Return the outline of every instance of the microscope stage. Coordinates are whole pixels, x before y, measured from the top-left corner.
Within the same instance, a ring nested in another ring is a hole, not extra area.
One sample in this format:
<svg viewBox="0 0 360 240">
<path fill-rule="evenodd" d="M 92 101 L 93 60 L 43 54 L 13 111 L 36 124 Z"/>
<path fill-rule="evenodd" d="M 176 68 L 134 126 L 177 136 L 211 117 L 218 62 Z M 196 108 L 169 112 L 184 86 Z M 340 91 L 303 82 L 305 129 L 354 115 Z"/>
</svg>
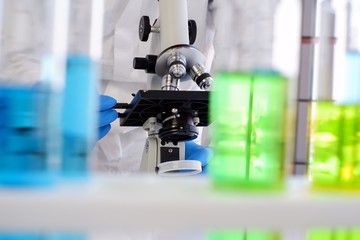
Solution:
<svg viewBox="0 0 360 240">
<path fill-rule="evenodd" d="M 122 115 L 120 119 L 120 126 L 142 126 L 149 117 L 156 117 L 162 112 L 173 108 L 180 109 L 190 109 L 197 112 L 200 122 L 197 126 L 202 127 L 208 125 L 208 114 L 209 92 L 205 91 L 174 91 L 152 90 L 144 91 L 140 90 L 134 97 L 129 106 Z"/>
</svg>

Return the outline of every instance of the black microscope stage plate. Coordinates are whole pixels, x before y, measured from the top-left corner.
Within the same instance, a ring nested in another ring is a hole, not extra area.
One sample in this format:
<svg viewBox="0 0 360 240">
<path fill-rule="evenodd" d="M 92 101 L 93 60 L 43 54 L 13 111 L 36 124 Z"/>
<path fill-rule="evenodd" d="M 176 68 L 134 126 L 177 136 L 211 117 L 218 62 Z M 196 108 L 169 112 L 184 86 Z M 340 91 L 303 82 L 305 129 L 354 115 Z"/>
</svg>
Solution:
<svg viewBox="0 0 360 240">
<path fill-rule="evenodd" d="M 134 97 L 130 104 L 130 108 L 126 109 L 123 115 L 120 119 L 120 126 L 142 126 L 149 117 L 157 117 L 157 115 L 165 110 L 176 108 L 189 108 L 198 112 L 198 116 L 200 120 L 199 127 L 208 125 L 208 112 L 209 92 L 205 91 L 173 91 L 151 90 L 146 91 L 140 90 Z"/>
</svg>

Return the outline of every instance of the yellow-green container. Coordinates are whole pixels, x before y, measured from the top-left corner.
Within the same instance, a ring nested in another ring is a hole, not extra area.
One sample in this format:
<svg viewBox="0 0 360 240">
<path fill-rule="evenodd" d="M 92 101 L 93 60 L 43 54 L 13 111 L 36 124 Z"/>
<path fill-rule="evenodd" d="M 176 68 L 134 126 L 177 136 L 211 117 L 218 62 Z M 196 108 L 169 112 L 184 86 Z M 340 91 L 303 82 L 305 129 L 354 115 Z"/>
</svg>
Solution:
<svg viewBox="0 0 360 240">
<path fill-rule="evenodd" d="M 313 102 L 311 106 L 311 117 L 310 121 L 311 127 L 310 133 L 309 164 L 309 175 L 313 188 L 318 189 L 358 190 L 360 190 L 360 105 L 339 105 L 330 101 L 321 101 L 317 102 Z"/>
</svg>

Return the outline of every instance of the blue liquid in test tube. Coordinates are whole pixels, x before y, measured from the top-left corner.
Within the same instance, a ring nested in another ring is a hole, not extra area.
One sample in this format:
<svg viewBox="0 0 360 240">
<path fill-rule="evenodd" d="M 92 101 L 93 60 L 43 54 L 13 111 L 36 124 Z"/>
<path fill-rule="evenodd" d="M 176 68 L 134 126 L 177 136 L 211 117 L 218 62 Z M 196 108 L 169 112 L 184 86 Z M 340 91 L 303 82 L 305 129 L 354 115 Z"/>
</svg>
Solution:
<svg viewBox="0 0 360 240">
<path fill-rule="evenodd" d="M 96 87 L 98 72 L 96 65 L 92 59 L 84 55 L 73 55 L 68 57 L 66 71 L 66 85 L 63 97 L 62 125 L 63 137 L 63 147 L 62 174 L 66 177 L 86 177 L 87 175 L 89 154 L 95 143 L 97 115 L 96 116 L 97 98 Z"/>
</svg>

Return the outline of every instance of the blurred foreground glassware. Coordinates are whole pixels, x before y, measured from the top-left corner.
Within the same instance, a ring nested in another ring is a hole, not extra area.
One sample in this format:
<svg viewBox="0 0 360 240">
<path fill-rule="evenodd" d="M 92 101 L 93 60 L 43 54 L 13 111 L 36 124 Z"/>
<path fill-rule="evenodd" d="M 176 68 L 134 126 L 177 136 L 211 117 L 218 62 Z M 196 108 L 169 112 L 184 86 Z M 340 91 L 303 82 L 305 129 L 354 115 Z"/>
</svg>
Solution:
<svg viewBox="0 0 360 240">
<path fill-rule="evenodd" d="M 101 56 L 102 34 L 103 0 L 74 0 L 70 2 L 68 51 L 66 65 L 66 80 L 63 98 L 62 121 L 63 146 L 62 151 L 63 158 L 61 167 L 63 177 L 87 177 L 89 168 L 88 162 L 91 150 L 95 144 L 97 136 L 96 135 L 98 100 L 97 88 L 99 81 L 99 68 L 98 64 Z"/>
<path fill-rule="evenodd" d="M 287 142 L 290 130 L 288 114 L 289 98 L 295 99 L 292 89 L 297 78 L 300 16 L 300 2 L 295 0 L 286 2 L 249 0 L 245 1 L 227 1 L 214 1 L 214 11 L 216 31 L 215 44 L 215 57 L 213 69 L 215 80 L 210 97 L 210 117 L 213 124 L 211 129 L 214 148 L 214 155 L 210 162 L 209 171 L 215 186 L 221 188 L 233 188 L 257 190 L 270 190 L 281 189 L 284 184 L 284 175 L 285 159 L 291 147 L 291 143 Z"/>
<path fill-rule="evenodd" d="M 309 170 L 313 188 L 326 188 L 356 190 L 360 190 L 360 123 L 360 105 L 339 105 L 333 102 L 320 101 L 312 103 L 311 131 L 310 144 L 310 163 Z"/>
<path fill-rule="evenodd" d="M 59 149 L 60 139 L 58 122 L 60 118 L 58 99 L 64 73 L 63 63 L 61 56 L 64 52 L 65 42 L 59 23 L 64 21 L 61 7 L 65 1 L 55 0 L 44 1 L 38 0 L 23 1 L 19 0 L 0 0 L 0 133 L 1 137 L 0 144 L 0 185 L 17 186 L 50 185 L 54 182 L 57 168 L 61 159 Z"/>
<path fill-rule="evenodd" d="M 317 60 L 315 68 L 315 78 L 313 90 L 313 100 L 311 104 L 309 154 L 309 166 L 308 171 L 311 182 L 314 189 L 360 190 L 360 105 L 360 27 L 359 22 L 360 2 L 351 0 L 346 1 L 332 0 L 325 0 L 320 3 L 319 23 L 319 33 L 320 39 L 317 51 Z"/>
<path fill-rule="evenodd" d="M 287 93 L 287 80 L 276 72 L 254 72 L 253 74 L 239 73 L 227 73 L 225 72 L 216 74 L 216 80 L 211 97 L 211 108 L 212 116 L 215 126 L 213 129 L 213 139 L 215 147 L 214 155 L 211 165 L 211 170 L 216 186 L 254 188 L 279 188 L 283 184 L 284 172 L 284 153 L 286 111 Z"/>
</svg>

